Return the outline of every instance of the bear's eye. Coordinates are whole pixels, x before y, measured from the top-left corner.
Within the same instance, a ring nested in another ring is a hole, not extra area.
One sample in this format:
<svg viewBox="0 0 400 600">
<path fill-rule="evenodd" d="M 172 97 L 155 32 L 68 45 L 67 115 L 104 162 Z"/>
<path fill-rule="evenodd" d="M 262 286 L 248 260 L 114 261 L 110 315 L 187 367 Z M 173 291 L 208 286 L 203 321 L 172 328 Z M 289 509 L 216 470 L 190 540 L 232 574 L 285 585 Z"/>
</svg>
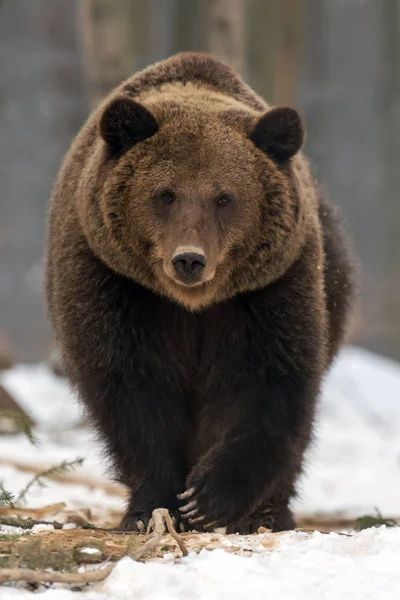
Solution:
<svg viewBox="0 0 400 600">
<path fill-rule="evenodd" d="M 172 191 L 168 190 L 165 190 L 159 194 L 159 197 L 160 201 L 167 205 L 171 205 L 175 200 L 175 196 Z"/>
<path fill-rule="evenodd" d="M 229 194 L 225 193 L 218 197 L 216 202 L 219 207 L 224 207 L 228 205 L 232 200 L 231 196 Z"/>
</svg>

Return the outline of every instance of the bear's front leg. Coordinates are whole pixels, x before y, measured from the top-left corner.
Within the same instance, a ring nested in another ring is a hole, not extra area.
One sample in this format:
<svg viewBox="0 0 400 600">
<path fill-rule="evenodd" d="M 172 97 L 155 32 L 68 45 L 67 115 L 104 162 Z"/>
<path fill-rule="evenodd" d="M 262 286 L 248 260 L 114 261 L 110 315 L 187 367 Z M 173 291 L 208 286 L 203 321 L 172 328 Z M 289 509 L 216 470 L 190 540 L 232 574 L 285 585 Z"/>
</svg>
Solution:
<svg viewBox="0 0 400 600">
<path fill-rule="evenodd" d="M 275 378 L 269 374 L 257 389 L 249 389 L 245 403 L 241 404 L 242 408 L 240 421 L 229 429 L 223 439 L 202 456 L 189 475 L 186 491 L 178 497 L 186 503 L 181 509 L 183 517 L 193 524 L 220 526 L 227 526 L 250 514 L 265 499 L 272 496 L 279 481 L 294 479 L 298 471 L 301 458 L 299 448 L 303 450 L 308 441 L 313 410 L 319 387 L 305 374 L 293 373 L 287 377 Z"/>
<path fill-rule="evenodd" d="M 130 500 L 120 528 L 138 531 L 145 531 L 153 510 L 157 508 L 167 508 L 173 517 L 178 508 L 177 494 L 184 489 L 184 483 L 187 475 L 186 442 L 186 424 L 184 402 L 178 391 L 170 390 L 167 382 L 158 382 L 149 376 L 142 377 L 127 367 L 124 372 L 105 370 L 81 376 L 80 391 L 91 411 L 92 418 L 106 444 L 109 457 L 113 462 L 118 480 L 130 489 Z"/>
<path fill-rule="evenodd" d="M 159 508 L 167 508 L 171 517 L 174 526 L 177 531 L 185 531 L 187 528 L 185 523 L 178 508 L 178 500 L 175 493 L 174 497 L 171 495 L 165 496 L 165 492 L 156 489 L 157 485 L 153 482 L 149 482 L 138 490 L 132 493 L 129 503 L 119 527 L 120 530 L 133 531 L 144 533 L 146 532 L 154 509 Z"/>
<path fill-rule="evenodd" d="M 152 475 L 149 465 L 149 473 L 139 486 L 132 486 L 130 494 L 130 500 L 119 528 L 125 530 L 142 532 L 146 532 L 153 510 L 157 508 L 167 508 L 169 512 L 175 527 L 179 531 L 184 529 L 180 513 L 178 509 L 178 500 L 176 495 L 177 489 L 182 489 L 184 477 L 181 465 L 177 464 L 170 464 L 166 455 L 164 453 L 164 457 L 159 457 L 160 468 L 163 463 L 164 472 Z M 157 459 L 153 459 L 155 465 Z"/>
</svg>

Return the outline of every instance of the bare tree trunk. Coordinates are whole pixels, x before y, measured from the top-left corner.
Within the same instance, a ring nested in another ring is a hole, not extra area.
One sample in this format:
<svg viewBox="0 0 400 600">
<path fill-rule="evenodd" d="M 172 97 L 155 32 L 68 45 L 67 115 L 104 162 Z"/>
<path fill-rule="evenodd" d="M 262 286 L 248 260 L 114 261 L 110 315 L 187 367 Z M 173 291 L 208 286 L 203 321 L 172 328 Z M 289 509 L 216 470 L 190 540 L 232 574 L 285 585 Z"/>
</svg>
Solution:
<svg viewBox="0 0 400 600">
<path fill-rule="evenodd" d="M 130 0 L 80 0 L 78 14 L 82 37 L 86 71 L 88 80 L 90 98 L 93 106 L 97 104 L 107 93 L 135 70 L 134 31 L 134 10 L 137 3 Z"/>
<path fill-rule="evenodd" d="M 273 103 L 273 92 L 275 61 L 275 52 L 277 43 L 278 31 L 278 14 L 279 10 L 278 6 L 279 0 L 248 0 L 246 7 L 246 20 L 247 54 L 246 58 L 248 77 L 250 85 L 269 103 Z"/>
<path fill-rule="evenodd" d="M 247 64 L 249 81 L 260 95 L 272 104 L 287 104 L 296 105 L 297 87 L 297 76 L 300 60 L 300 46 L 304 8 L 300 0 L 249 0 L 246 5 L 247 49 Z"/>
<path fill-rule="evenodd" d="M 205 45 L 204 40 L 206 37 L 206 19 L 208 8 L 208 0 L 203 0 L 203 3 L 199 0 L 175 0 L 174 11 L 174 18 L 172 26 L 172 53 L 176 53 L 184 51 L 196 51 L 205 50 Z"/>
<path fill-rule="evenodd" d="M 302 23 L 302 13 L 300 0 L 280 0 L 278 10 L 278 29 L 279 33 L 277 39 L 273 86 L 273 100 L 274 104 L 283 104 L 296 105 L 297 101 L 297 76 L 300 64 L 300 46 Z"/>
<path fill-rule="evenodd" d="M 217 58 L 226 62 L 241 74 L 243 72 L 244 60 L 244 0 L 209 0 L 208 7 L 208 39 L 206 45 L 207 51 L 211 53 Z"/>
<path fill-rule="evenodd" d="M 148 20 L 149 24 L 148 31 L 148 61 L 152 63 L 166 58 L 173 54 L 173 47 L 174 21 L 176 21 L 176 4 L 175 0 L 151 0 L 148 4 L 148 8 L 149 16 Z M 193 0 L 188 3 L 192 4 Z"/>
<path fill-rule="evenodd" d="M 383 0 L 380 4 L 381 16 L 380 31 L 382 50 L 382 67 L 381 74 L 382 80 L 379 88 L 381 96 L 380 115 L 382 122 L 381 128 L 383 196 L 381 208 L 384 218 L 384 268 L 382 274 L 383 289 L 381 293 L 382 303 L 381 310 L 383 323 L 382 339 L 378 339 L 378 349 L 400 359 L 400 304 L 399 300 L 400 292 L 400 245 L 399 234 L 400 212 L 399 194 L 400 186 L 400 117 L 399 112 L 400 84 L 400 2 L 392 0 Z"/>
</svg>

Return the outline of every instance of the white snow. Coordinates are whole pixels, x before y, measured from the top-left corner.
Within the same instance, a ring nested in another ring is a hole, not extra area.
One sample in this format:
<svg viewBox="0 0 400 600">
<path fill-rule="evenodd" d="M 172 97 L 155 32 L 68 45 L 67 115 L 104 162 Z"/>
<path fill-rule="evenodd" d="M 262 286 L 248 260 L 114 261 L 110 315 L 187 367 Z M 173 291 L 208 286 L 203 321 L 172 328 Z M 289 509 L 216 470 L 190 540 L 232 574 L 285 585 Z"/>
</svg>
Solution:
<svg viewBox="0 0 400 600">
<path fill-rule="evenodd" d="M 44 600 L 95 600 L 146 599 L 157 600 L 248 599 L 345 600 L 349 599 L 392 600 L 400 599 L 400 527 L 363 530 L 349 535 L 293 532 L 277 535 L 277 547 L 268 550 L 262 544 L 263 535 L 249 537 L 237 544 L 240 550 L 233 555 L 228 539 L 222 550 L 206 551 L 175 561 L 173 552 L 157 562 L 139 563 L 126 558 L 120 561 L 106 581 L 77 592 L 60 587 L 42 588 L 35 595 Z M 304 515 L 333 514 L 356 516 L 373 513 L 376 506 L 385 517 L 400 517 L 400 365 L 360 349 L 349 347 L 344 350 L 327 378 L 321 399 L 314 443 L 308 453 L 307 470 L 301 481 L 299 498 L 293 504 L 296 513 Z M 39 447 L 35 448 L 22 436 L 0 436 L 0 481 L 16 495 L 32 479 L 32 474 L 12 467 L 13 460 L 33 466 L 54 464 L 84 456 L 85 462 L 78 472 L 88 477 L 101 477 L 106 471 L 98 446 L 85 428 L 75 428 L 81 413 L 76 401 L 62 380 L 55 378 L 45 366 L 21 366 L 0 374 L 0 381 L 38 423 Z M 110 510 L 121 510 L 124 500 L 99 488 L 89 490 L 83 481 L 79 484 L 49 482 L 45 489 L 33 486 L 27 497 L 27 505 L 32 508 L 60 502 L 75 510 L 90 508 L 98 517 Z M 0 588 L 0 600 L 31 600 L 34 596 L 21 585 Z"/>
<path fill-rule="evenodd" d="M 33 526 L 30 531 L 33 533 L 41 533 L 44 531 L 49 531 L 54 530 L 54 526 L 51 524 L 37 524 Z"/>
<path fill-rule="evenodd" d="M 154 600 L 187 599 L 206 600 L 210 599 L 223 600 L 270 598 L 282 600 L 318 600 L 333 598 L 344 600 L 352 598 L 372 598 L 392 600 L 400 597 L 400 538 L 398 532 L 382 528 L 378 530 L 366 530 L 351 538 L 340 536 L 336 534 L 324 535 L 317 532 L 311 536 L 299 533 L 288 533 L 280 537 L 280 547 L 274 551 L 265 551 L 247 558 L 226 553 L 221 549 L 210 552 L 204 550 L 198 555 L 191 555 L 173 566 L 156 563 L 141 564 L 126 558 L 121 561 L 108 579 L 99 588 L 114 599 L 147 598 Z"/>
<path fill-rule="evenodd" d="M 33 420 L 41 424 L 42 429 L 62 429 L 78 422 L 81 415 L 81 410 L 75 398 L 62 379 L 54 376 L 48 366 L 40 364 L 38 365 L 17 365 L 12 369 L 0 372 L 0 382 L 18 402 L 22 409 L 29 413 Z"/>
<path fill-rule="evenodd" d="M 82 553 L 95 555 L 93 554 L 100 554 L 100 550 L 98 548 L 84 547 L 86 548 L 81 548 L 80 551 Z"/>
</svg>

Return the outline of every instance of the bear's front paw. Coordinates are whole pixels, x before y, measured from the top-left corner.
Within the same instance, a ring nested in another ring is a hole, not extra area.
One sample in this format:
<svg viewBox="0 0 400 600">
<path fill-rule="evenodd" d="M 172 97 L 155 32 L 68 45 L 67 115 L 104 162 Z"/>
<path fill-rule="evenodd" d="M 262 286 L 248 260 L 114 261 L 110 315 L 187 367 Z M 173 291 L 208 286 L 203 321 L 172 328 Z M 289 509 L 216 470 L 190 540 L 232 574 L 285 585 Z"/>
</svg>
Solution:
<svg viewBox="0 0 400 600">
<path fill-rule="evenodd" d="M 128 512 L 124 517 L 118 529 L 126 531 L 131 531 L 141 533 L 146 533 L 150 521 L 152 517 L 152 511 L 145 512 L 141 511 L 140 512 L 132 513 Z M 179 532 L 185 532 L 185 523 L 183 523 L 181 514 L 175 510 L 169 510 L 173 526 Z"/>
<path fill-rule="evenodd" d="M 254 490 L 243 473 L 239 473 L 236 465 L 221 464 L 220 468 L 216 463 L 210 465 L 206 463 L 195 467 L 188 481 L 188 489 L 177 497 L 182 501 L 187 501 L 180 509 L 183 518 L 191 524 L 198 524 L 205 528 L 214 527 L 222 527 L 248 514 L 254 503 Z"/>
<path fill-rule="evenodd" d="M 141 512 L 134 513 L 128 512 L 124 517 L 119 527 L 120 530 L 137 532 L 142 533 L 146 533 L 147 528 L 151 517 L 151 511 L 146 512 L 140 511 Z"/>
</svg>

